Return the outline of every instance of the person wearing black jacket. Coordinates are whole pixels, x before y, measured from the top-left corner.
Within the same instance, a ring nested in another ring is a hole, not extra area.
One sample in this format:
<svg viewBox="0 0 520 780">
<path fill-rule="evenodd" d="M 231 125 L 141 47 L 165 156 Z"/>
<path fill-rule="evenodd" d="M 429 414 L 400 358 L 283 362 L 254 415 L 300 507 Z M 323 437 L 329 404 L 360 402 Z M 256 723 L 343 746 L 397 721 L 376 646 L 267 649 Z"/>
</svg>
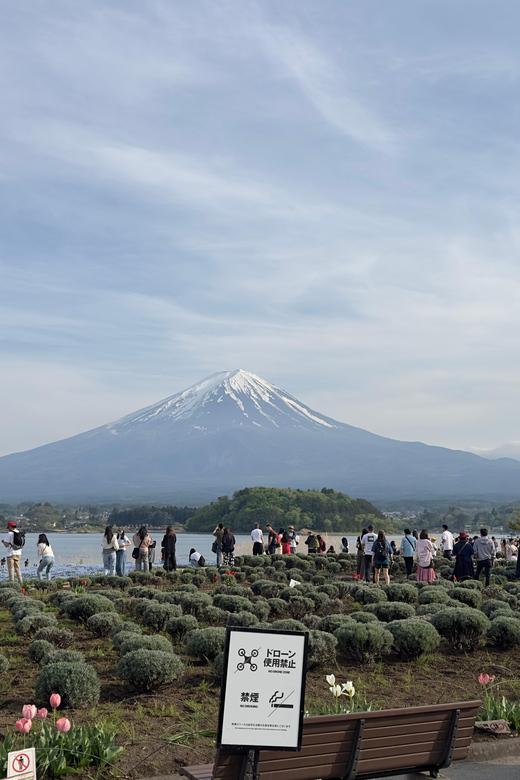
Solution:
<svg viewBox="0 0 520 780">
<path fill-rule="evenodd" d="M 234 560 L 235 538 L 227 527 L 225 527 L 222 539 L 222 544 L 223 562 L 224 566 L 234 566 Z"/>
<path fill-rule="evenodd" d="M 161 544 L 163 563 L 163 568 L 167 571 L 176 570 L 176 535 L 171 526 L 168 526 L 164 537 Z"/>
</svg>

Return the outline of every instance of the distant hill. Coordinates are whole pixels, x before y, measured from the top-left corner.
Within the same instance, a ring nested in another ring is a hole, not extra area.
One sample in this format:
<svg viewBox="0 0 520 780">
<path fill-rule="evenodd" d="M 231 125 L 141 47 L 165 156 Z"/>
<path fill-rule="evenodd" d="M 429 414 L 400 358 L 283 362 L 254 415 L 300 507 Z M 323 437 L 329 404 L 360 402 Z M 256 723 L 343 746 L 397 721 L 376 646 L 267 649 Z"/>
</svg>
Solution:
<svg viewBox="0 0 520 780">
<path fill-rule="evenodd" d="M 230 494 L 246 485 L 319 489 L 325 485 L 353 496 L 363 496 L 371 500 L 389 499 L 470 497 L 503 501 L 520 498 L 520 461 L 507 458 L 489 460 L 470 453 L 385 438 L 321 415 L 281 389 L 247 371 L 219 372 L 182 392 L 114 422 L 64 440 L 0 458 L 0 501 L 13 503 L 23 500 L 82 503 L 135 501 L 198 505 L 216 496 Z"/>
<path fill-rule="evenodd" d="M 186 523 L 185 530 L 191 532 L 212 532 L 219 523 L 230 528 L 233 533 L 249 533 L 257 521 L 264 530 L 267 522 L 271 523 L 276 530 L 291 524 L 297 529 L 304 528 L 343 533 L 361 530 L 361 524 L 383 519 L 382 513 L 369 502 L 363 499 L 353 499 L 342 493 L 324 487 L 320 492 L 312 490 L 306 491 L 298 490 L 255 487 L 236 491 L 231 499 L 224 495 L 208 506 L 199 509 Z"/>
</svg>

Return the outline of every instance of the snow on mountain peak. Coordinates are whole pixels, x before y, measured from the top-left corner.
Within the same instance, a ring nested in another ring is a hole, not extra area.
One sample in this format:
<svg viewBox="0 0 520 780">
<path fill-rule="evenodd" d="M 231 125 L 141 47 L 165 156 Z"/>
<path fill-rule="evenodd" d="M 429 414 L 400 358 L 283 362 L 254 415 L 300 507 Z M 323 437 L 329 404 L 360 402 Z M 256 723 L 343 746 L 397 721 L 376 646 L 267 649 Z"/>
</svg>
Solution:
<svg viewBox="0 0 520 780">
<path fill-rule="evenodd" d="M 254 426 L 259 427 L 299 427 L 317 429 L 336 428 L 341 426 L 314 412 L 281 389 L 250 372 L 240 369 L 232 371 L 217 372 L 179 393 L 129 415 L 105 427 L 115 434 L 145 424 L 182 422 L 194 431 L 212 431 L 230 427 Z"/>
</svg>

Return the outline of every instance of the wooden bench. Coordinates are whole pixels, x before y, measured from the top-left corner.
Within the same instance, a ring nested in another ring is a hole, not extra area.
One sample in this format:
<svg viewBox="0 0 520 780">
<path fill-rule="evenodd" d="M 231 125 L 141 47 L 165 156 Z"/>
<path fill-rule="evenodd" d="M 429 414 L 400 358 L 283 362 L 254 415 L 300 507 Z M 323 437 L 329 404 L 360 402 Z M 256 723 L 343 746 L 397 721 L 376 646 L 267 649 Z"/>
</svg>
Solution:
<svg viewBox="0 0 520 780">
<path fill-rule="evenodd" d="M 476 715 L 481 705 L 481 700 L 440 705 L 304 718 L 302 751 L 260 751 L 258 773 L 259 780 L 360 780 L 397 775 L 408 772 L 429 771 L 432 777 L 437 777 L 441 769 L 449 766 L 453 760 L 461 760 L 467 757 Z M 217 754 L 216 763 L 182 768 L 181 773 L 191 780 L 241 780 L 251 773 L 250 755 L 222 748 Z"/>
</svg>

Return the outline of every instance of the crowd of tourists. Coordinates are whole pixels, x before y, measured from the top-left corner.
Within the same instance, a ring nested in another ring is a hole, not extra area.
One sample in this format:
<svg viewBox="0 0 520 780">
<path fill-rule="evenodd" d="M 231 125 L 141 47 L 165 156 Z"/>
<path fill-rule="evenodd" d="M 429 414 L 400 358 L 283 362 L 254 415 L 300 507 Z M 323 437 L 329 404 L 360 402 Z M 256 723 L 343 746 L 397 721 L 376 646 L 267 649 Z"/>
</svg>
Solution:
<svg viewBox="0 0 520 780">
<path fill-rule="evenodd" d="M 395 542 L 387 542 L 384 530 L 375 533 L 373 526 L 369 525 L 357 539 L 357 574 L 368 582 L 373 581 L 378 583 L 382 569 L 385 582 L 389 583 L 389 571 L 393 562 L 397 560 L 404 560 L 407 576 L 412 576 L 414 563 L 416 566 L 416 577 L 418 581 L 430 582 L 435 579 L 434 558 L 439 555 L 450 561 L 455 560 L 453 578 L 457 581 L 476 579 L 484 572 L 486 585 L 490 584 L 491 570 L 495 564 L 500 545 L 494 536 L 489 537 L 487 528 L 480 528 L 480 535 L 470 538 L 466 531 L 462 531 L 455 537 L 447 525 L 444 524 L 439 546 L 436 538 L 429 535 L 428 530 L 424 529 L 419 533 L 406 528 L 398 550 Z M 506 559 L 517 562 L 516 576 L 520 578 L 520 560 L 518 554 L 518 546 L 513 539 L 503 539 L 501 545 L 501 551 Z"/>
<path fill-rule="evenodd" d="M 101 540 L 103 571 L 105 575 L 126 577 L 127 567 L 127 548 L 133 546 L 132 555 L 136 570 L 150 571 L 155 563 L 157 542 L 149 536 L 146 526 L 142 526 L 133 536 L 131 541 L 127 536 L 124 527 L 114 532 L 111 526 L 107 526 Z M 6 549 L 6 560 L 9 580 L 14 581 L 16 577 L 21 585 L 23 580 L 20 564 L 22 552 L 25 544 L 25 532 L 18 529 L 14 520 L 7 523 L 7 533 L 3 540 L 3 544 Z M 55 556 L 47 535 L 42 533 L 38 536 L 37 553 L 39 560 L 36 576 L 40 579 L 51 579 L 51 571 L 55 563 Z M 161 562 L 166 571 L 176 570 L 176 535 L 172 527 L 168 526 L 161 543 Z M 204 558 L 193 549 L 190 552 L 189 565 L 204 565 Z M 26 559 L 25 566 L 30 563 Z"/>
<path fill-rule="evenodd" d="M 516 562 L 516 576 L 520 577 L 519 539 L 503 538 L 500 543 L 482 527 L 479 536 L 470 537 L 464 530 L 456 536 L 444 524 L 439 542 L 424 529 L 419 532 L 406 528 L 398 548 L 395 541 L 388 541 L 384 530 L 375 531 L 373 525 L 368 525 L 356 539 L 357 576 L 367 582 L 379 584 L 382 572 L 385 583 L 389 584 L 391 565 L 397 561 L 403 560 L 407 576 L 411 576 L 415 565 L 417 581 L 431 582 L 435 579 L 434 560 L 437 555 L 455 561 L 453 576 L 455 580 L 478 579 L 483 571 L 488 586 L 492 569 L 499 552 L 509 561 Z M 131 547 L 136 570 L 147 572 L 155 566 L 157 542 L 150 537 L 144 524 L 130 539 L 122 527 L 115 533 L 110 525 L 106 527 L 101 542 L 104 575 L 125 577 L 127 570 L 127 548 Z M 274 554 L 290 555 L 297 553 L 301 540 L 293 525 L 275 530 L 270 523 L 265 524 L 265 537 L 259 523 L 255 523 L 251 536 L 253 555 Z M 26 536 L 13 521 L 9 521 L 3 542 L 6 552 L 6 558 L 9 580 L 23 582 L 20 563 Z M 220 523 L 213 532 L 212 552 L 216 555 L 217 566 L 232 567 L 235 563 L 235 537 L 229 528 Z M 37 551 L 39 560 L 37 577 L 50 579 L 56 557 L 45 533 L 38 536 Z M 166 571 L 176 570 L 176 534 L 169 525 L 160 544 L 160 563 Z M 336 553 L 335 547 L 327 545 L 323 536 L 307 530 L 303 543 L 309 554 Z M 203 567 L 206 563 L 203 554 L 191 547 L 187 564 L 192 567 Z M 338 552 L 349 553 L 349 541 L 343 536 Z"/>
</svg>

